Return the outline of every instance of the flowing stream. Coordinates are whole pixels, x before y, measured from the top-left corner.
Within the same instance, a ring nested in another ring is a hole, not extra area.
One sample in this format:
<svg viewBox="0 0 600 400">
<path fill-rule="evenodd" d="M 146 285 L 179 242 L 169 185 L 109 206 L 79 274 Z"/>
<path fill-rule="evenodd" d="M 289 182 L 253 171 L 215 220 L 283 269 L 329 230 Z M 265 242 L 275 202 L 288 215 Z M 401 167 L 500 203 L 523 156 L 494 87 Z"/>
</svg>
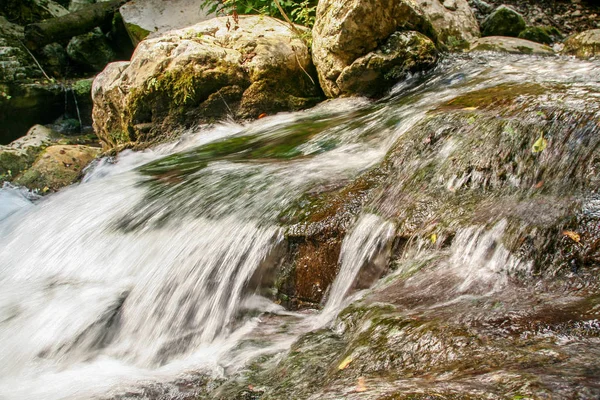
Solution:
<svg viewBox="0 0 600 400">
<path fill-rule="evenodd" d="M 327 296 L 322 314 L 289 312 L 258 295 L 269 272 L 275 268 L 285 243 L 286 228 L 278 217 L 312 190 L 347 182 L 381 162 L 392 145 L 430 111 L 462 93 L 505 83 L 533 82 L 568 83 L 572 90 L 580 90 L 600 73 L 599 64 L 556 58 L 478 56 L 445 60 L 432 75 L 414 77 L 397 85 L 388 98 L 374 103 L 361 99 L 328 101 L 309 111 L 277 115 L 244 125 L 225 123 L 188 132 L 179 141 L 142 152 L 125 151 L 114 159 L 103 159 L 89 170 L 83 182 L 41 199 L 21 190 L 5 186 L 0 192 L 0 399 L 84 399 L 117 396 L 139 385 L 171 381 L 184 374 L 203 373 L 221 378 L 262 352 L 284 352 L 300 333 L 328 324 L 348 302 L 356 278 L 363 266 L 388 253 L 395 233 L 395 223 L 365 211 L 357 218 L 343 242 L 339 261 L 340 271 Z M 459 234 L 452 263 L 466 265 L 459 293 L 478 279 L 495 279 L 501 269 L 528 268 L 499 247 L 488 262 L 486 250 L 500 224 L 487 233 L 477 227 Z M 269 330 L 266 315 L 294 320 L 293 327 L 282 335 Z M 269 346 L 240 348 L 239 343 L 254 334 L 270 338 Z"/>
</svg>

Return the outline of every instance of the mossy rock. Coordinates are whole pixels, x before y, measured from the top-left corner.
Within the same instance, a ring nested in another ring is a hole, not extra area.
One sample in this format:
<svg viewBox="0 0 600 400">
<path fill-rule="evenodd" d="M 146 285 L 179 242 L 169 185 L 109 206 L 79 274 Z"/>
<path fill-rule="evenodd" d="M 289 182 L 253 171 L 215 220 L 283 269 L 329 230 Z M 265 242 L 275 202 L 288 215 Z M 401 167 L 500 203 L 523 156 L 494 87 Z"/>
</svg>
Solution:
<svg viewBox="0 0 600 400">
<path fill-rule="evenodd" d="M 579 58 L 586 59 L 592 58 L 600 55 L 600 29 L 595 29 L 576 34 L 569 37 L 565 42 L 563 53 L 571 55 L 574 55 Z"/>
<path fill-rule="evenodd" d="M 216 18 L 185 29 L 168 32 L 161 36 L 141 41 L 130 63 L 111 63 L 95 80 L 93 91 L 94 109 L 94 127 L 105 148 L 121 148 L 125 146 L 143 146 L 172 138 L 184 128 L 229 117 L 237 119 L 257 118 L 261 114 L 302 109 L 314 105 L 321 97 L 309 51 L 304 42 L 288 26 L 268 17 L 244 16 L 239 18 L 237 29 L 229 29 L 230 19 Z"/>
<path fill-rule="evenodd" d="M 133 45 L 136 46 L 150 34 L 151 32 L 135 24 L 131 23 L 125 23 L 125 27 Z"/>
<path fill-rule="evenodd" d="M 526 22 L 521 14 L 509 7 L 502 5 L 489 15 L 481 24 L 482 36 L 500 36 L 517 37 L 526 27 Z"/>
<path fill-rule="evenodd" d="M 37 190 L 42 192 L 55 191 L 76 182 L 81 176 L 83 169 L 100 154 L 100 149 L 88 146 L 74 145 L 55 145 L 47 148 L 40 154 L 32 166 L 17 177 L 14 182 L 19 185 L 25 186 L 33 190 Z"/>
<path fill-rule="evenodd" d="M 562 35 L 558 29 L 554 27 L 544 26 L 530 26 L 524 30 L 519 33 L 518 38 L 524 39 L 543 44 L 549 45 L 561 39 Z"/>
</svg>

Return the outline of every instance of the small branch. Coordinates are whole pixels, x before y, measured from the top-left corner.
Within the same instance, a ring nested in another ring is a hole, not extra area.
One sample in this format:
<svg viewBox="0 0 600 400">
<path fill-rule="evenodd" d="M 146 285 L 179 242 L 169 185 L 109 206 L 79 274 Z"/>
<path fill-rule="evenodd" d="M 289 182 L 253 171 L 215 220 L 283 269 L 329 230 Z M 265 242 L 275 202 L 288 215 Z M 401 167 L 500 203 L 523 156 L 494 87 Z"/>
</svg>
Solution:
<svg viewBox="0 0 600 400">
<path fill-rule="evenodd" d="M 37 65 L 40 70 L 46 78 L 47 80 L 51 81 L 52 79 L 48 76 L 44 70 L 41 65 L 36 58 L 23 42 L 19 39 L 18 39 L 23 48 L 25 48 L 25 49 L 32 58 Z"/>
<path fill-rule="evenodd" d="M 317 86 L 315 82 L 308 72 L 304 69 L 299 60 L 296 52 L 295 49 L 293 49 L 298 65 L 301 69 L 306 75 L 310 80 L 314 86 Z"/>
<path fill-rule="evenodd" d="M 290 26 L 293 31 L 301 38 L 302 38 L 302 34 L 301 33 L 292 22 L 287 15 L 280 4 L 278 0 L 273 0 L 275 3 L 279 11 L 282 15 L 283 17 Z"/>
</svg>

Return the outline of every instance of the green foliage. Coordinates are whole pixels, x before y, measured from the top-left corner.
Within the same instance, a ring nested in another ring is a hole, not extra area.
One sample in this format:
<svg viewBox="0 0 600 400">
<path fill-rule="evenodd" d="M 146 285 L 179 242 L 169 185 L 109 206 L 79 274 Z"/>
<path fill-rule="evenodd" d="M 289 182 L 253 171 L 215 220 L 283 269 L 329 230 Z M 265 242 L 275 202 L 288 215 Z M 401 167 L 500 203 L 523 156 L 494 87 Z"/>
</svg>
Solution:
<svg viewBox="0 0 600 400">
<path fill-rule="evenodd" d="M 266 15 L 282 19 L 283 18 L 274 0 L 224 0 L 220 1 L 210 0 L 203 0 L 201 7 L 211 13 L 215 13 L 218 15 L 226 15 L 235 14 L 239 15 L 252 14 Z M 315 19 L 316 9 L 318 0 L 279 0 L 279 3 L 292 22 L 309 27 L 313 26 Z"/>
</svg>

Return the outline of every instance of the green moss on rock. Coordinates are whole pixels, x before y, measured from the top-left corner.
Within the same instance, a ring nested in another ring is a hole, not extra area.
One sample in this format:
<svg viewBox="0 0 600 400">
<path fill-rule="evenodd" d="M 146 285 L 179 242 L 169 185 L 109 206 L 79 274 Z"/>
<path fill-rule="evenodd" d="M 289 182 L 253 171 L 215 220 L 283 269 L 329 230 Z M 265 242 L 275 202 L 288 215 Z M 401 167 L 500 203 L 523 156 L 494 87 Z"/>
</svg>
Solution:
<svg viewBox="0 0 600 400">
<path fill-rule="evenodd" d="M 543 44 L 550 45 L 555 42 L 561 39 L 562 35 L 558 29 L 554 27 L 550 26 L 530 26 L 525 29 L 519 33 L 518 38 L 524 39 Z"/>
<path fill-rule="evenodd" d="M 517 37 L 526 27 L 526 23 L 522 15 L 511 8 L 503 5 L 499 7 L 483 21 L 481 25 L 482 31 L 482 36 L 502 36 Z"/>
</svg>

